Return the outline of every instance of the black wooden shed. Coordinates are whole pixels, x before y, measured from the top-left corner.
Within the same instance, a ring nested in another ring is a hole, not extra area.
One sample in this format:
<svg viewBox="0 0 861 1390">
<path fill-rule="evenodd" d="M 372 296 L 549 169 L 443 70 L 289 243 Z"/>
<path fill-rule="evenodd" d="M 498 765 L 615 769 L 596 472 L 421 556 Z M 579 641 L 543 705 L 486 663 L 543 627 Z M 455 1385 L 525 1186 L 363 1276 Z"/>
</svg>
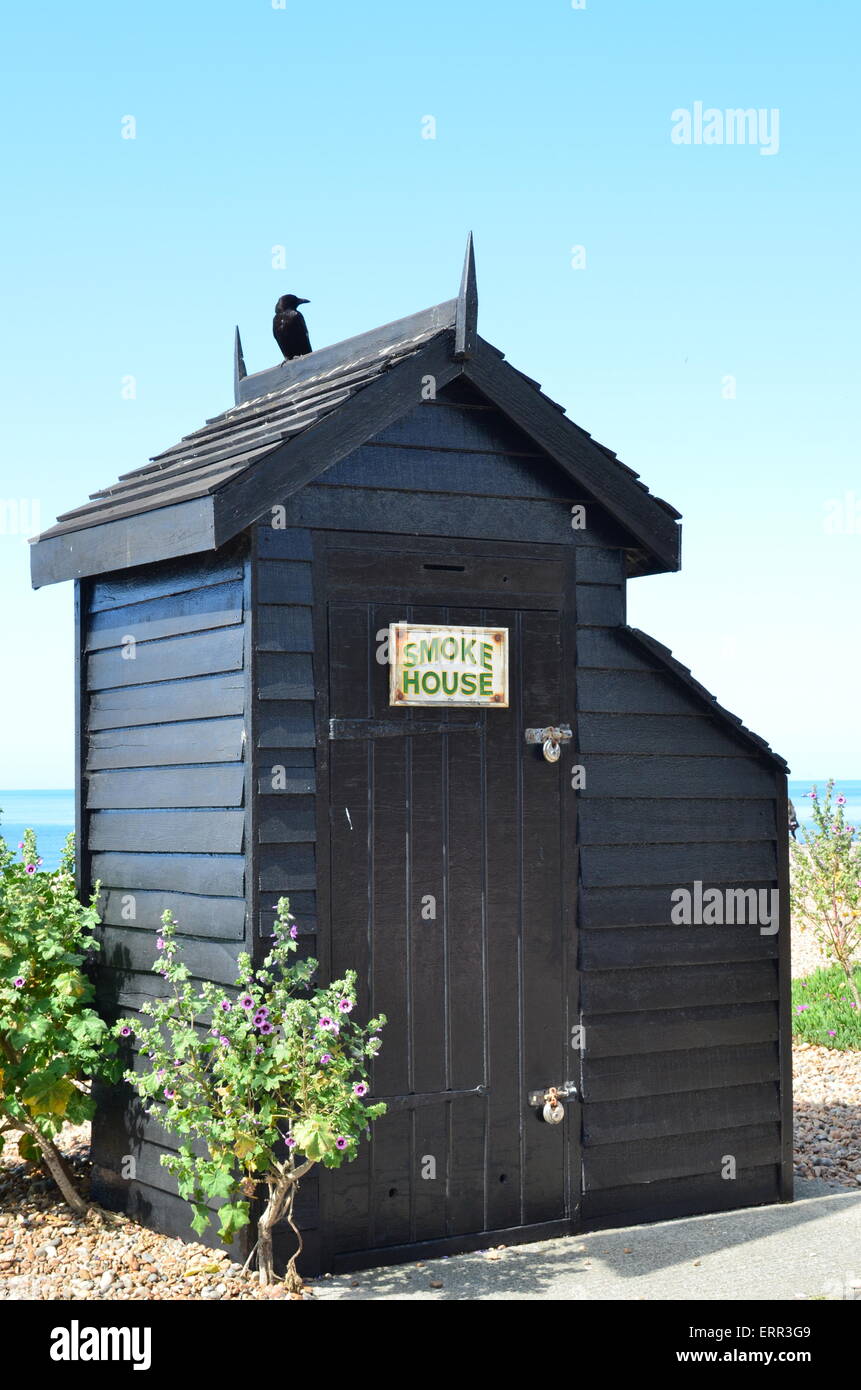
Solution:
<svg viewBox="0 0 861 1390">
<path fill-rule="evenodd" d="M 790 1199 L 792 1179 L 786 766 L 656 641 L 625 625 L 626 580 L 679 567 L 680 516 L 479 335 L 472 242 L 457 299 L 249 377 L 237 336 L 234 406 L 66 516 L 32 544 L 33 585 L 76 581 L 80 882 L 104 885 L 100 995 L 107 1009 L 133 1010 L 156 990 L 153 933 L 166 906 L 178 917 L 194 975 L 232 983 L 239 951 L 262 952 L 280 895 L 288 894 L 306 943 L 326 973 L 358 969 L 364 1008 L 389 1015 L 373 1089 L 390 1107 L 356 1161 L 305 1186 L 306 1271 L 352 1267 L 612 1225 Z M 386 666 L 391 623 L 508 633 L 508 701 L 397 707 Z M 103 1096 L 94 1129 L 94 1186 L 101 1199 L 167 1231 L 187 1235 L 188 1215 L 158 1157 L 171 1140 L 117 1089 Z M 740 906 L 761 901 L 776 888 L 780 914 L 769 926 L 745 921 Z M 678 890 L 720 905 L 679 922 Z M 565 1090 L 563 1123 L 544 1122 L 544 1092 Z"/>
</svg>

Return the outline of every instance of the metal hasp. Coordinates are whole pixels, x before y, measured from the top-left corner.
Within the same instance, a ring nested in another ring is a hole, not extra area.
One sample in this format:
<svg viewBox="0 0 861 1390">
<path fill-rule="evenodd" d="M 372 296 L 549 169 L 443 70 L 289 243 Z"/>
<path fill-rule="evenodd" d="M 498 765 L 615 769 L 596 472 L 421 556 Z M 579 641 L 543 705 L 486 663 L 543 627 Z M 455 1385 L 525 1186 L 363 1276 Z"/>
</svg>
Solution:
<svg viewBox="0 0 861 1390">
<path fill-rule="evenodd" d="M 577 1094 L 577 1088 L 572 1081 L 567 1081 L 561 1086 L 549 1086 L 543 1091 L 529 1091 L 529 1105 L 534 1106 L 543 1105 L 547 1102 L 551 1102 L 554 1095 L 558 1101 L 573 1101 Z"/>
<path fill-rule="evenodd" d="M 544 757 L 549 762 L 555 762 L 559 760 L 561 753 L 561 745 L 571 740 L 573 735 L 569 725 L 560 725 L 541 728 L 526 728 L 525 733 L 525 740 L 527 744 L 542 744 Z"/>
</svg>

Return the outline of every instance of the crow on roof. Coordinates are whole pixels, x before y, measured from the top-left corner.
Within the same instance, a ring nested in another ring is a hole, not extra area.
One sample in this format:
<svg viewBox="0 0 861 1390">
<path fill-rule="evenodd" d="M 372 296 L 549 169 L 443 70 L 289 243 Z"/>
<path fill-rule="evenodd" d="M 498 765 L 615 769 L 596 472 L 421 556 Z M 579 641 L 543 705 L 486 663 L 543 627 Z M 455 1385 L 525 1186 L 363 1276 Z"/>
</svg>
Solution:
<svg viewBox="0 0 861 1390">
<path fill-rule="evenodd" d="M 273 335 L 286 361 L 307 354 L 312 351 L 306 324 L 303 316 L 298 310 L 298 306 L 310 302 L 291 293 L 280 297 L 276 304 L 273 322 Z"/>
</svg>

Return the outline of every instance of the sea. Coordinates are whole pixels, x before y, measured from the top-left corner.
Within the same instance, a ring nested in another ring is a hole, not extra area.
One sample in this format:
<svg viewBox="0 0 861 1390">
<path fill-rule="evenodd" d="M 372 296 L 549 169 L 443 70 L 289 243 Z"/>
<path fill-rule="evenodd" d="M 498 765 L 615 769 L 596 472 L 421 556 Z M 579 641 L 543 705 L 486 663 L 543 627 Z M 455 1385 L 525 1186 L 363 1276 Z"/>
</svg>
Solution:
<svg viewBox="0 0 861 1390">
<path fill-rule="evenodd" d="M 0 834 L 7 844 L 16 849 L 26 827 L 36 831 L 38 848 L 45 870 L 58 867 L 62 846 L 69 831 L 74 829 L 74 792 L 70 789 L 42 790 L 0 790 Z M 827 779 L 813 780 L 789 779 L 789 793 L 802 826 L 811 821 L 811 801 L 807 794 L 815 785 L 823 795 Z M 857 825 L 861 834 L 861 780 L 835 781 L 835 795 L 842 794 L 848 799 L 845 808 L 847 823 Z"/>
</svg>

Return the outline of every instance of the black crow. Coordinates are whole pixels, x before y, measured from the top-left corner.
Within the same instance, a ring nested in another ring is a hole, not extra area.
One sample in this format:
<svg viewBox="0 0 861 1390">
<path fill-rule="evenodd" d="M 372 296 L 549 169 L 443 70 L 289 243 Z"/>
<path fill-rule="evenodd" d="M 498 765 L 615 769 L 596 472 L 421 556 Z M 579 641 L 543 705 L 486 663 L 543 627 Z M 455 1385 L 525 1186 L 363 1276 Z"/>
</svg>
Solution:
<svg viewBox="0 0 861 1390">
<path fill-rule="evenodd" d="M 291 294 L 280 296 L 277 302 L 273 322 L 273 335 L 286 361 L 312 351 L 304 316 L 298 311 L 298 306 L 310 302 Z"/>
<path fill-rule="evenodd" d="M 796 832 L 799 826 L 799 823 L 796 810 L 791 800 L 788 801 L 789 824 L 789 829 L 793 840 L 796 840 Z"/>
</svg>

